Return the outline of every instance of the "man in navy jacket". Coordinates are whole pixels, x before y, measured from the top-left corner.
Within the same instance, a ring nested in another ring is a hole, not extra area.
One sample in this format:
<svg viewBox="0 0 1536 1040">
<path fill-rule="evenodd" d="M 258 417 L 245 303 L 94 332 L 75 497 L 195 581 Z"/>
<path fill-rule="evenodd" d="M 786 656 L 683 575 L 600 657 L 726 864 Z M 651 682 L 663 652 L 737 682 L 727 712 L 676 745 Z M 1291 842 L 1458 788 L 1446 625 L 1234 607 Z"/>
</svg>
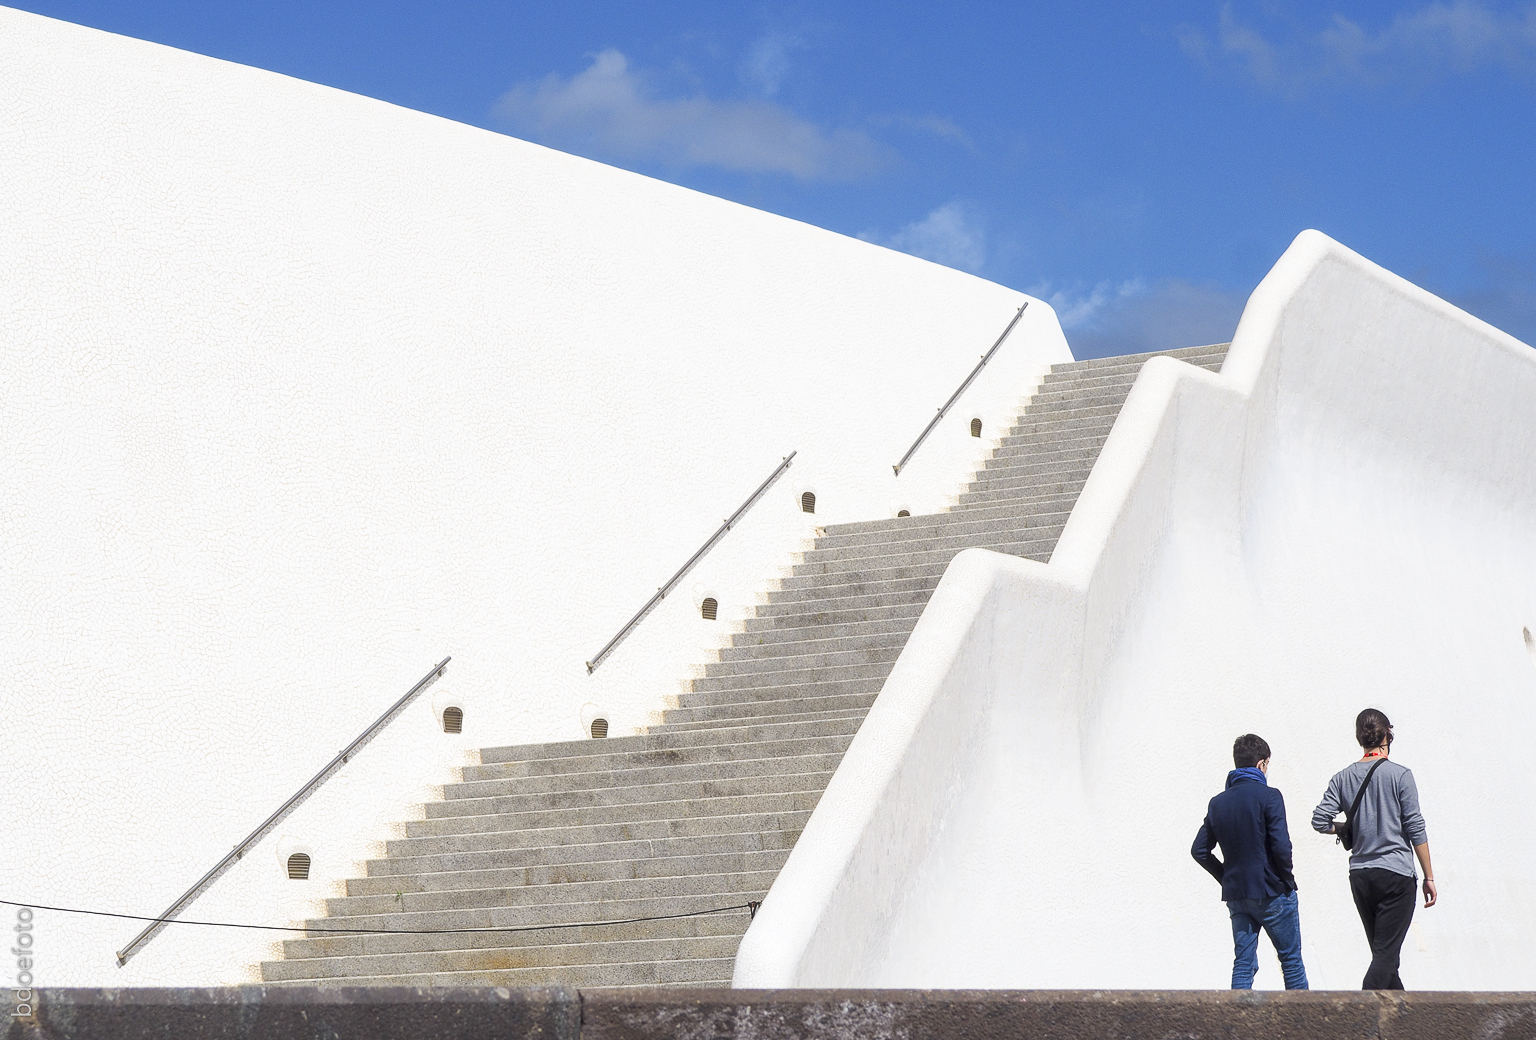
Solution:
<svg viewBox="0 0 1536 1040">
<path fill-rule="evenodd" d="M 1250 989 L 1258 967 L 1256 951 L 1259 928 L 1264 928 L 1280 958 L 1286 989 L 1309 989 L 1302 958 L 1298 908 L 1292 862 L 1292 851 L 1282 794 L 1266 782 L 1271 749 L 1262 738 L 1246 733 L 1233 743 L 1234 768 L 1227 776 L 1226 789 L 1210 800 L 1207 814 L 1191 850 L 1193 857 L 1220 882 L 1231 919 L 1235 949 L 1231 988 Z M 1211 850 L 1219 843 L 1224 859 L 1218 859 Z"/>
</svg>

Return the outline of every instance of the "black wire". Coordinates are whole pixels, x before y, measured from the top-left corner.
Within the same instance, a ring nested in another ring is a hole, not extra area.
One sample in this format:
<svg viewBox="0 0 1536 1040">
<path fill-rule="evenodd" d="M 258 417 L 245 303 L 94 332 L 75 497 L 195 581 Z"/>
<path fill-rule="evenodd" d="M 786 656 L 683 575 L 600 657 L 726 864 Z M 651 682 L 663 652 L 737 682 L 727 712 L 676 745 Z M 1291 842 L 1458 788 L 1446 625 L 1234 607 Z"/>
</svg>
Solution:
<svg viewBox="0 0 1536 1040">
<path fill-rule="evenodd" d="M 185 920 L 177 918 L 161 918 L 50 906 L 34 903 L 21 903 L 0 899 L 0 904 L 35 909 L 171 924 L 328 934 L 409 935 L 475 933 L 507 933 L 618 925 L 678 919 L 715 914 L 739 910 L 751 910 L 755 914 L 756 902 L 684 913 L 627 919 L 508 927 L 482 927 L 451 929 L 374 929 L 312 928 Z"/>
</svg>

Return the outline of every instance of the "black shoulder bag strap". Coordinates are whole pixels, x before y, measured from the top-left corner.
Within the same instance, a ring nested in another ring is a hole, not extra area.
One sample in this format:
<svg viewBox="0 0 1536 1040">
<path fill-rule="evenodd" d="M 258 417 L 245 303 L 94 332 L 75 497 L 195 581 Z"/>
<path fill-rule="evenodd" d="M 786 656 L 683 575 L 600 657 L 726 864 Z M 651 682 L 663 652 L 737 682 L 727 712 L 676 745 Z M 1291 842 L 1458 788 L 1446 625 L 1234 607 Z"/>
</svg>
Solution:
<svg viewBox="0 0 1536 1040">
<path fill-rule="evenodd" d="M 1360 805 L 1365 791 L 1375 771 L 1388 760 L 1384 757 L 1377 760 L 1368 771 L 1357 792 L 1346 815 L 1344 823 L 1336 828 L 1339 841 L 1346 850 L 1352 850 L 1355 836 L 1353 826 Z"/>
</svg>

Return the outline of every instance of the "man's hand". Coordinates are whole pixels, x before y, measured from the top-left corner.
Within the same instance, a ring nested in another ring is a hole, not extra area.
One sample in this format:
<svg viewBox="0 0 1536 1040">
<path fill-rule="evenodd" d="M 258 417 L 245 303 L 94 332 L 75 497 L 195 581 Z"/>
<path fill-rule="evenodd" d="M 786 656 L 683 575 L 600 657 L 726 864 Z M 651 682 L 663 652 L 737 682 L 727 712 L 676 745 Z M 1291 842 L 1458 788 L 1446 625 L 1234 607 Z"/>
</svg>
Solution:
<svg viewBox="0 0 1536 1040">
<path fill-rule="evenodd" d="M 1424 875 L 1423 890 L 1426 908 L 1434 905 L 1437 900 L 1437 892 L 1433 876 L 1433 871 L 1428 843 L 1424 842 L 1414 847 L 1414 851 Z"/>
</svg>

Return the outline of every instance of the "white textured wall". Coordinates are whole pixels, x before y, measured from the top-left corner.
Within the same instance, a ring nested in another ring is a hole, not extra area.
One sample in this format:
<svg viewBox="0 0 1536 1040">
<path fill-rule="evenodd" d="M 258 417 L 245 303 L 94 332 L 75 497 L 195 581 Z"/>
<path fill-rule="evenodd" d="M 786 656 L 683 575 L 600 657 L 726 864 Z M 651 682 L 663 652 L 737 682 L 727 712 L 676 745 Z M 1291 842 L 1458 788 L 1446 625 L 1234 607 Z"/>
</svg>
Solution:
<svg viewBox="0 0 1536 1040">
<path fill-rule="evenodd" d="M 743 943 L 735 985 L 1053 988 L 1224 988 L 1231 972 L 1230 925 L 1216 885 L 1187 853 L 1209 798 L 1222 789 L 1234 736 L 1253 730 L 1274 749 L 1269 781 L 1285 795 L 1296 859 L 1306 964 L 1313 989 L 1358 988 L 1370 957 L 1347 887 L 1347 854 L 1310 828 L 1310 814 L 1333 773 L 1358 757 L 1352 719 L 1365 706 L 1385 709 L 1398 729 L 1392 756 L 1415 771 L 1427 823 L 1441 902 L 1418 912 L 1403 951 L 1403 980 L 1412 989 L 1526 990 L 1536 986 L 1536 892 L 1525 875 L 1536 854 L 1536 788 L 1521 743 L 1536 727 L 1536 658 L 1522 632 L 1536 629 L 1536 352 L 1320 235 L 1304 232 L 1251 297 L 1220 376 L 1165 358 L 1146 364 L 1048 566 L 976 550 L 957 556 Z M 1281 985 L 1268 940 L 1261 943 L 1260 987 Z"/>
<path fill-rule="evenodd" d="M 910 257 L 526 143 L 280 76 L 0 9 L 0 531 L 0 641 L 9 823 L 0 831 L 0 899 L 156 914 L 445 654 L 455 658 L 444 680 L 190 910 L 188 918 L 276 923 L 306 916 L 474 746 L 580 738 L 582 705 L 597 704 L 622 734 L 645 724 L 819 524 L 940 508 L 990 446 L 967 435 L 973 415 L 996 437 L 1049 363 L 1070 358 L 1053 313 L 1040 301 L 899 481 L 889 468 L 1015 312 L 1021 294 Z M 188 984 L 239 981 L 269 950 L 270 935 L 173 927 L 120 971 L 112 954 L 139 930 L 134 922 L 39 914 L 39 985 Z M 746 520 L 591 678 L 582 665 L 790 450 L 797 463 Z M 303 845 L 315 853 L 314 881 L 287 882 L 278 852 Z M 466 711 L 463 737 L 443 736 L 435 711 L 454 700 Z M 721 622 L 702 623 L 693 601 L 704 590 L 721 599 Z M 814 518 L 796 505 L 804 487 L 819 495 Z"/>
</svg>

